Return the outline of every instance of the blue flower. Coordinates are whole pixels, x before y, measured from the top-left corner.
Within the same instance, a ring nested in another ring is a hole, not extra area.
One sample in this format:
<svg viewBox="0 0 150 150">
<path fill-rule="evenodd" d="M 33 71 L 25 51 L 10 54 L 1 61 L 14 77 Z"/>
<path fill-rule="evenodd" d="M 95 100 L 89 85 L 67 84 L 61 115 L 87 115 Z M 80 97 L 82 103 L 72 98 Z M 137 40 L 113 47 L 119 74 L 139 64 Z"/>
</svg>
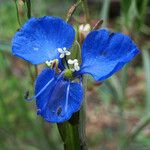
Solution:
<svg viewBox="0 0 150 150">
<path fill-rule="evenodd" d="M 81 78 L 83 74 L 91 74 L 96 81 L 100 81 L 104 80 L 108 78 L 116 72 L 120 70 L 123 66 L 134 58 L 139 52 L 138 48 L 132 40 L 128 36 L 121 33 L 111 33 L 105 29 L 96 30 L 89 33 L 82 45 L 82 62 L 80 66 L 77 59 L 72 60 L 70 59 L 65 63 L 69 66 L 67 70 L 62 63 L 65 58 L 66 61 L 66 57 L 71 54 L 69 50 L 74 42 L 75 34 L 73 27 L 61 19 L 56 17 L 49 17 L 47 16 L 42 18 L 32 18 L 23 26 L 21 30 L 16 33 L 13 39 L 12 44 L 12 51 L 14 55 L 19 57 L 34 64 L 46 63 L 51 66 L 51 60 L 58 59 L 59 61 L 59 66 L 61 66 L 61 73 L 56 73 L 56 71 L 50 68 L 44 69 L 37 78 L 35 84 L 35 96 L 31 99 L 35 98 L 38 111 L 38 114 L 42 116 L 46 121 L 51 122 L 57 123 L 62 122 L 69 120 L 73 113 L 78 111 L 82 104 L 84 91 L 82 85 Z M 66 74 L 69 72 L 71 74 L 70 77 Z"/>
</svg>

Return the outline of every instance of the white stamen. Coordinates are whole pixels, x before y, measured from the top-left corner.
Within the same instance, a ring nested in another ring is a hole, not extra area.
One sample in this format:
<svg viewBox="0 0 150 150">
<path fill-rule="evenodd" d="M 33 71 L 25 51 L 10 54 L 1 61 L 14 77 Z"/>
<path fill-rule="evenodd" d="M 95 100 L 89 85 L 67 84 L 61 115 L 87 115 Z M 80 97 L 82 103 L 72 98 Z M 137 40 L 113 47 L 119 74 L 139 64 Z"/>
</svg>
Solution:
<svg viewBox="0 0 150 150">
<path fill-rule="evenodd" d="M 58 51 L 59 53 L 63 53 L 63 50 L 60 48 L 58 48 Z"/>
<path fill-rule="evenodd" d="M 58 52 L 60 53 L 60 58 L 64 58 L 65 56 L 66 54 L 67 56 L 71 54 L 71 52 L 69 52 L 66 48 L 66 47 L 62 48 L 58 48 Z"/>
<path fill-rule="evenodd" d="M 78 61 L 77 63 L 74 63 L 74 66 L 79 66 L 79 65 Z"/>
<path fill-rule="evenodd" d="M 53 61 L 47 61 L 45 62 L 48 67 L 50 67 Z"/>
<path fill-rule="evenodd" d="M 78 66 L 74 66 L 74 69 L 77 71 L 81 70 L 80 69 L 80 67 Z"/>
<path fill-rule="evenodd" d="M 73 60 L 69 59 L 68 62 L 68 64 L 74 64 Z"/>
<path fill-rule="evenodd" d="M 64 58 L 65 54 L 63 53 L 61 53 L 60 56 L 60 58 Z"/>
<path fill-rule="evenodd" d="M 73 68 L 69 69 L 72 71 L 79 71 L 80 69 L 79 64 L 77 59 L 71 60 L 70 58 L 68 61 L 68 64 L 73 65 Z"/>
<path fill-rule="evenodd" d="M 65 52 L 67 50 L 65 46 L 63 49 Z"/>
<path fill-rule="evenodd" d="M 75 62 L 73 63 L 78 63 L 78 60 L 76 59 L 72 60 Z"/>
<path fill-rule="evenodd" d="M 72 53 L 68 51 L 66 53 L 67 57 L 68 56 Z"/>
</svg>

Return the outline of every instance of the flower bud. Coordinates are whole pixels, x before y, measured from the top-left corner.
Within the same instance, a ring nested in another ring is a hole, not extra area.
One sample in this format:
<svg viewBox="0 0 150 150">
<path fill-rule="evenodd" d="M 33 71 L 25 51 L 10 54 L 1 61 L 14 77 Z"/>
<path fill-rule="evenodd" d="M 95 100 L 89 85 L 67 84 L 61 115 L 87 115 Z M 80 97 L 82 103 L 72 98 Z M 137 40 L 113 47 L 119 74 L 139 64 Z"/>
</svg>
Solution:
<svg viewBox="0 0 150 150">
<path fill-rule="evenodd" d="M 91 27 L 90 24 L 84 24 L 86 25 L 82 24 L 79 26 L 79 31 L 78 29 L 79 35 L 79 40 L 81 44 L 85 38 L 90 31 L 91 31 Z"/>
</svg>

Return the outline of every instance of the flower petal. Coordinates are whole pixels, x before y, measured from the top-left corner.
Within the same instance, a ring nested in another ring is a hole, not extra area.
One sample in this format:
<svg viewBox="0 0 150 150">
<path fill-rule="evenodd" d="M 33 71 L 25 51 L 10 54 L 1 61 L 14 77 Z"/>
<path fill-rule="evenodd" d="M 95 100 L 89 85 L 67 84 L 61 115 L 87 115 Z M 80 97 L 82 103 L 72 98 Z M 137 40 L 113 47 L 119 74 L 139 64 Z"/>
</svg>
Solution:
<svg viewBox="0 0 150 150">
<path fill-rule="evenodd" d="M 55 74 L 54 70 L 52 70 L 48 68 L 47 68 L 43 70 L 39 75 L 36 80 L 35 85 L 35 95 L 37 95 L 50 80 L 54 78 L 54 79 L 48 86 L 37 98 L 36 103 L 38 110 L 39 111 L 41 111 L 41 107 L 42 109 L 43 107 L 47 102 L 47 99 L 44 98 L 46 97 L 52 93 L 53 88 L 56 83 Z"/>
<path fill-rule="evenodd" d="M 39 111 L 38 112 L 46 121 L 54 123 L 65 122 L 63 121 L 69 120 L 73 113 L 79 110 L 81 106 L 83 98 L 83 90 L 81 84 L 77 83 L 78 82 L 75 83 L 68 81 L 61 77 L 57 76 L 55 76 L 55 80 L 41 95 L 37 97 L 36 104 Z M 39 76 L 36 83 L 35 93 L 38 93 L 43 86 L 50 80 L 52 76 L 51 69 L 45 69 Z"/>
<path fill-rule="evenodd" d="M 135 44 L 128 36 L 121 33 L 112 33 L 110 34 L 108 30 L 102 29 L 100 30 L 94 31 L 89 34 L 85 40 L 82 47 L 82 62 L 80 71 L 76 74 L 82 74 L 86 73 L 90 74 L 98 81 L 104 80 L 111 76 L 113 74 L 121 69 L 125 64 L 133 59 L 139 52 L 138 48 Z"/>
<path fill-rule="evenodd" d="M 70 48 L 74 40 L 75 34 L 73 27 L 61 19 L 57 17 L 53 17 L 45 16 L 46 17 L 38 18 L 31 18 L 15 35 L 12 42 L 12 48 L 13 54 L 23 59 L 32 63 L 33 64 L 38 64 L 51 60 L 58 58 L 60 53 L 58 52 L 58 48 L 62 48 L 65 47 L 68 49 Z"/>
</svg>

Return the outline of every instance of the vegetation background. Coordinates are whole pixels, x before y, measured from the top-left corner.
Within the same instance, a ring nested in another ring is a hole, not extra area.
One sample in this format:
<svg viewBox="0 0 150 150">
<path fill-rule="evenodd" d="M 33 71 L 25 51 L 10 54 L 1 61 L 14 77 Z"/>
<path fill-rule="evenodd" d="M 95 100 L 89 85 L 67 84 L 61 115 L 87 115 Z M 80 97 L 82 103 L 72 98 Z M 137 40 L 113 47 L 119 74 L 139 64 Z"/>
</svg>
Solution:
<svg viewBox="0 0 150 150">
<path fill-rule="evenodd" d="M 89 77 L 86 95 L 87 95 L 87 119 L 86 130 L 89 149 L 94 150 L 113 150 L 126 148 L 128 150 L 150 150 L 150 66 L 150 8 L 150 1 L 146 0 L 87 0 L 89 9 L 90 19 L 92 27 L 100 19 L 104 20 L 102 27 L 115 31 L 122 32 L 132 37 L 136 42 L 142 53 L 121 71 L 103 83 L 96 83 Z M 20 27 L 17 16 L 19 15 L 21 26 L 27 19 L 27 7 L 23 2 L 26 0 L 0 0 L 0 149 L 5 150 L 43 150 L 47 149 L 54 150 L 59 150 L 63 149 L 62 142 L 55 124 L 51 124 L 44 122 L 41 118 L 36 115 L 35 102 L 30 103 L 24 102 L 24 94 L 26 90 L 33 91 L 33 85 L 32 76 L 34 72 L 34 67 L 19 59 L 12 56 L 11 51 L 11 40 L 14 34 Z M 31 0 L 31 8 L 32 16 L 39 17 L 47 15 L 52 16 L 59 16 L 65 19 L 68 9 L 77 1 L 73 0 Z M 83 10 L 80 5 L 75 12 L 71 21 L 76 26 L 85 23 Z"/>
</svg>

